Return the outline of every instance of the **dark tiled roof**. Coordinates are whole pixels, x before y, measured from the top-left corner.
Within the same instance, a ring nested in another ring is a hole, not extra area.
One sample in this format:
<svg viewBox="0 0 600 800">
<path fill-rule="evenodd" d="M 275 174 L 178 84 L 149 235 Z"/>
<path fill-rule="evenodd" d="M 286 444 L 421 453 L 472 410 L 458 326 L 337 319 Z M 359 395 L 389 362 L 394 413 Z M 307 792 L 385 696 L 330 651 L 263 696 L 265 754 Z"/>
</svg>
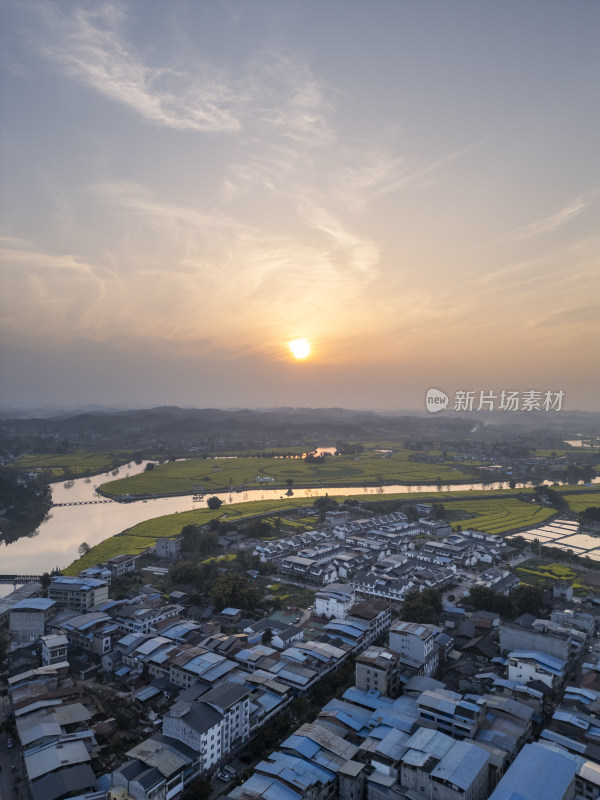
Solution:
<svg viewBox="0 0 600 800">
<path fill-rule="evenodd" d="M 31 783 L 31 788 L 33 800 L 55 800 L 62 797 L 73 796 L 74 791 L 78 794 L 93 790 L 96 780 L 95 776 L 89 765 L 81 764 L 61 769 L 53 773 L 45 775 L 41 778 Z"/>
<path fill-rule="evenodd" d="M 203 703 L 211 703 L 221 708 L 226 709 L 238 702 L 250 694 L 250 690 L 242 685 L 230 681 L 226 681 L 208 692 L 202 696 Z"/>
</svg>

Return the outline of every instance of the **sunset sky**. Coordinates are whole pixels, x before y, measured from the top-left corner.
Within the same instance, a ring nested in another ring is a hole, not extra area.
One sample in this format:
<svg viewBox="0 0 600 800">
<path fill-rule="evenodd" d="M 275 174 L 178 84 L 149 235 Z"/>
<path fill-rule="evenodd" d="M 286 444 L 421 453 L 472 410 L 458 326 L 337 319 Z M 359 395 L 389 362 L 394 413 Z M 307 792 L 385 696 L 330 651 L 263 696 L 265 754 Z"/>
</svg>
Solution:
<svg viewBox="0 0 600 800">
<path fill-rule="evenodd" d="M 564 390 L 568 409 L 599 410 L 600 328 L 600 4 L 594 0 L 439 0 L 289 0 L 87 2 L 2 0 L 1 302 L 0 405 L 89 404 L 271 407 L 280 405 L 422 410 L 426 389 Z M 295 360 L 288 342 L 308 339 L 311 354 Z"/>
</svg>

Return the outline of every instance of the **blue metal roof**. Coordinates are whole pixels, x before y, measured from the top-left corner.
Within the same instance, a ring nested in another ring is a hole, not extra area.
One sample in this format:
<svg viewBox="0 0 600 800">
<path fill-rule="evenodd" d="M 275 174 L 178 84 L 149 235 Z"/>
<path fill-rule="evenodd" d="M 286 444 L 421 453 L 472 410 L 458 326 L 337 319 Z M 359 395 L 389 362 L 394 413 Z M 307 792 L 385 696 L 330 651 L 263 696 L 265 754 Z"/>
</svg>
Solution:
<svg viewBox="0 0 600 800">
<path fill-rule="evenodd" d="M 391 708 L 394 701 L 390 698 L 375 690 L 367 691 L 363 690 L 353 685 L 343 693 L 342 698 L 361 706 L 374 710 L 381 709 L 385 707 Z"/>
<path fill-rule="evenodd" d="M 276 751 L 269 756 L 268 760 L 262 761 L 257 767 L 257 771 L 278 777 L 305 792 L 316 783 L 326 784 L 334 780 L 335 773 L 296 756 Z"/>
<path fill-rule="evenodd" d="M 25 599 L 19 601 L 12 606 L 12 610 L 46 610 L 55 605 L 56 601 L 46 598 L 37 597 L 35 598 Z"/>
<path fill-rule="evenodd" d="M 240 794 L 242 790 L 247 791 L 250 795 L 255 794 L 257 797 L 266 798 L 266 800 L 301 800 L 302 795 L 294 791 L 283 783 L 271 776 L 262 775 L 254 772 L 248 780 L 239 787 Z"/>
<path fill-rule="evenodd" d="M 565 751 L 564 755 L 539 743 L 525 745 L 496 787 L 489 800 L 562 800 L 577 770 L 577 764 Z"/>
<path fill-rule="evenodd" d="M 552 741 L 568 749 L 578 753 L 584 755 L 587 748 L 585 744 L 581 743 L 548 729 L 544 729 L 540 734 L 540 738 Z"/>
<path fill-rule="evenodd" d="M 566 666 L 566 662 L 560 659 L 535 651 L 517 650 L 509 653 L 509 658 L 531 659 L 536 661 L 555 674 L 561 675 Z"/>
<path fill-rule="evenodd" d="M 487 751 L 477 745 L 462 741 L 456 741 L 431 772 L 432 777 L 436 777 L 448 781 L 466 791 L 470 788 L 478 775 L 486 767 L 489 757 Z"/>
<path fill-rule="evenodd" d="M 320 749 L 320 745 L 305 736 L 294 734 L 284 741 L 281 746 L 284 749 L 293 750 L 310 761 Z"/>
</svg>

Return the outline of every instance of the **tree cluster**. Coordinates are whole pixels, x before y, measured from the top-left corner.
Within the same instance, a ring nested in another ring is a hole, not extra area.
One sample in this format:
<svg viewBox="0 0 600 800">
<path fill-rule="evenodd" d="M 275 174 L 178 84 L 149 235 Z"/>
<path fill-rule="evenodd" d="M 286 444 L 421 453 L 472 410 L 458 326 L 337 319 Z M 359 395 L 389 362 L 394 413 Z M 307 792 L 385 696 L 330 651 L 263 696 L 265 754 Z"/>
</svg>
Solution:
<svg viewBox="0 0 600 800">
<path fill-rule="evenodd" d="M 328 511 L 337 510 L 338 508 L 338 504 L 336 500 L 329 497 L 327 493 L 325 496 L 318 497 L 313 504 L 313 508 L 323 514 Z"/>
<path fill-rule="evenodd" d="M 592 506 L 585 509 L 580 515 L 581 522 L 588 523 L 600 522 L 600 507 L 596 507 Z"/>
<path fill-rule="evenodd" d="M 336 455 L 355 455 L 363 452 L 364 448 L 362 444 L 358 443 L 350 443 L 342 441 L 338 441 L 336 444 Z"/>
<path fill-rule="evenodd" d="M 0 509 L 6 510 L 3 519 L 3 528 L 13 525 L 22 525 L 34 520 L 39 521 L 50 507 L 51 501 L 50 489 L 44 478 L 38 475 L 32 477 L 27 473 L 18 469 L 3 466 L 0 470 Z"/>
<path fill-rule="evenodd" d="M 466 602 L 476 610 L 484 610 L 499 614 L 499 616 L 509 619 L 514 619 L 524 613 L 528 613 L 539 616 L 543 607 L 543 589 L 537 586 L 522 584 L 511 591 L 508 596 L 495 592 L 492 588 L 481 586 L 475 586 L 470 590 L 468 599 Z"/>
<path fill-rule="evenodd" d="M 427 588 L 422 591 L 414 590 L 407 592 L 403 601 L 401 616 L 404 621 L 419 623 L 435 623 L 442 610 L 442 606 L 441 593 L 437 590 L 431 588 Z"/>
<path fill-rule="evenodd" d="M 187 554 L 201 558 L 215 554 L 218 550 L 219 546 L 218 542 L 219 536 L 217 531 L 205 530 L 200 526 L 192 524 L 183 527 L 181 532 L 182 538 L 182 550 Z"/>
<path fill-rule="evenodd" d="M 547 486 L 539 485 L 534 487 L 534 493 L 537 499 L 541 502 L 543 501 L 558 510 L 566 510 L 568 506 L 563 496 L 553 489 Z"/>
<path fill-rule="evenodd" d="M 240 608 L 250 610 L 256 607 L 261 601 L 261 595 L 258 589 L 252 586 L 249 581 L 245 576 L 232 572 L 228 572 L 218 576 L 210 588 L 209 593 L 216 607 L 222 609 L 228 607 Z"/>
</svg>

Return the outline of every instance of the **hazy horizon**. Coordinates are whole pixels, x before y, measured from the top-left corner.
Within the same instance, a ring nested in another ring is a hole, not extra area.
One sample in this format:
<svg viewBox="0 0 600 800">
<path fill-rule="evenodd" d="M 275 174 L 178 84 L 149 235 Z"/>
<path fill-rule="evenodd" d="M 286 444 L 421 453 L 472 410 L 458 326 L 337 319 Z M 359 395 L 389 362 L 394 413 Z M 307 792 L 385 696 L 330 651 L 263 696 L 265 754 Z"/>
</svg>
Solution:
<svg viewBox="0 0 600 800">
<path fill-rule="evenodd" d="M 431 2 L 272 0 L 167 3 L 4 0 L 2 17 L 2 117 L 0 399 L 1 407 L 159 406 L 238 408 L 315 407 L 423 411 L 426 389 L 564 392 L 564 410 L 599 411 L 597 344 L 600 339 L 600 174 L 598 87 L 600 7 L 593 2 Z M 294 360 L 287 343 L 300 338 L 310 341 L 311 354 Z"/>
</svg>

